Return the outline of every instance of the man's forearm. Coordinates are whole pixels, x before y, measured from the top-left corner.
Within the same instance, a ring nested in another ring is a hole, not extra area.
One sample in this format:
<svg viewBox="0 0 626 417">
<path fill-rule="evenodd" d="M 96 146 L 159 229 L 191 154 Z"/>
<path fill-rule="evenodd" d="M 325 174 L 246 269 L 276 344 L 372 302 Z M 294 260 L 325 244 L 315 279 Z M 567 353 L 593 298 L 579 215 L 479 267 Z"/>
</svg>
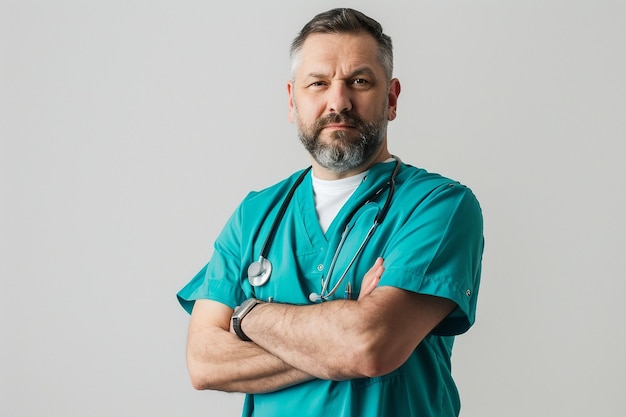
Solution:
<svg viewBox="0 0 626 417">
<path fill-rule="evenodd" d="M 312 379 L 309 375 L 295 368 L 269 353 L 254 343 L 240 341 L 230 334 L 222 336 L 234 339 L 223 344 L 218 348 L 212 345 L 210 354 L 198 352 L 196 354 L 190 353 L 188 360 L 190 372 L 195 389 L 212 389 L 230 392 L 239 392 L 250 393 L 271 392 Z"/>
<path fill-rule="evenodd" d="M 384 270 L 382 258 L 378 258 L 363 279 L 361 291 L 357 301 L 339 300 L 304 306 L 277 304 L 257 306 L 258 311 L 246 318 L 243 325 L 246 333 L 262 347 L 292 366 L 318 378 L 339 380 L 372 375 L 371 362 L 362 360 L 371 352 L 372 346 L 367 343 L 372 340 L 371 330 L 376 331 L 377 324 L 367 319 L 368 312 L 377 316 L 375 308 L 383 306 L 387 301 L 378 297 L 370 298 Z"/>
<path fill-rule="evenodd" d="M 357 302 L 341 300 L 306 306 L 297 306 L 281 304 L 264 304 L 259 306 L 243 321 L 242 326 L 247 336 L 264 349 L 292 366 L 318 378 L 339 380 L 365 376 L 355 365 L 360 359 L 359 334 L 363 334 L 362 330 L 354 327 L 358 313 Z"/>
<path fill-rule="evenodd" d="M 227 324 L 228 315 L 219 314 L 225 322 L 212 322 L 209 317 L 216 317 L 206 313 L 215 313 L 215 309 L 224 308 L 211 302 L 197 302 L 192 315 L 189 332 L 187 354 L 188 367 L 193 386 L 197 389 L 211 389 L 232 392 L 257 393 L 274 391 L 312 379 L 311 376 L 297 369 L 271 354 L 253 342 L 244 342 L 224 328 Z"/>
<path fill-rule="evenodd" d="M 450 300 L 411 292 L 391 287 L 379 287 L 366 297 L 356 301 L 338 300 L 303 306 L 264 303 L 258 306 L 243 320 L 242 326 L 244 333 L 261 347 L 290 365 L 318 378 L 338 380 L 383 375 L 401 366 L 427 334 L 457 306 Z"/>
</svg>

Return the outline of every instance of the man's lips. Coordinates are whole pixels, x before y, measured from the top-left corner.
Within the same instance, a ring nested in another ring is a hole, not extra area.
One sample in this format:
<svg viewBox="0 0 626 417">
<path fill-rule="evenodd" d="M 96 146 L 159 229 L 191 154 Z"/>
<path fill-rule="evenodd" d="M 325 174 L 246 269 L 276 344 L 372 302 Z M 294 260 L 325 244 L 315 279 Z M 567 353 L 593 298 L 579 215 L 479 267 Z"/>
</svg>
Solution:
<svg viewBox="0 0 626 417">
<path fill-rule="evenodd" d="M 339 123 L 330 123 L 324 126 L 323 125 L 323 129 L 336 130 L 341 130 L 354 129 L 357 127 L 351 124 Z"/>
</svg>

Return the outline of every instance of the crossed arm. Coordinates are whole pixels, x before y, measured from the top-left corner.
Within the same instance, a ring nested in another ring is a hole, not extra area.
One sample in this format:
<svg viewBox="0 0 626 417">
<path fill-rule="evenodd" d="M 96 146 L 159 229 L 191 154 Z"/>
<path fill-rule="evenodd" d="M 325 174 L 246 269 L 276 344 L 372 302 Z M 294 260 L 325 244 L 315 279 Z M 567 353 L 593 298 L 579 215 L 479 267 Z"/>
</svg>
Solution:
<svg viewBox="0 0 626 417">
<path fill-rule="evenodd" d="M 393 287 L 378 287 L 378 280 L 384 271 L 380 258 L 365 276 L 359 299 L 355 301 L 338 300 L 303 306 L 272 303 L 258 305 L 243 320 L 242 329 L 254 342 L 243 342 L 230 331 L 230 319 L 233 310 L 223 304 L 208 300 L 196 301 L 191 317 L 188 339 L 187 360 L 192 383 L 195 388 L 250 393 L 270 392 L 316 378 L 338 380 L 383 375 L 394 370 L 404 363 L 414 349 L 429 332 L 455 308 L 455 303 L 446 299 L 414 293 Z"/>
</svg>

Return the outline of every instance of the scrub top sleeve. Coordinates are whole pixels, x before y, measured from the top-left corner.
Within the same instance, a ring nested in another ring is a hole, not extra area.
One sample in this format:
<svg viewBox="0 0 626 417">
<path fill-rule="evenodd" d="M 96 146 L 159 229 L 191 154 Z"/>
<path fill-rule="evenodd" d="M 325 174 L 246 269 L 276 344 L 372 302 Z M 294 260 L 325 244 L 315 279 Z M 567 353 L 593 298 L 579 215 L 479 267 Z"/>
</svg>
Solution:
<svg viewBox="0 0 626 417">
<path fill-rule="evenodd" d="M 214 252 L 210 260 L 177 294 L 178 301 L 185 310 L 190 314 L 197 299 L 207 299 L 214 300 L 233 308 L 239 304 L 245 297 L 239 283 L 241 264 L 241 205 L 230 218 L 215 242 L 214 247 Z"/>
<path fill-rule="evenodd" d="M 177 298 L 180 304 L 187 313 L 191 314 L 196 299 L 201 299 L 208 298 L 208 286 L 205 278 L 208 265 L 207 263 L 177 294 Z"/>
<path fill-rule="evenodd" d="M 439 335 L 455 335 L 467 331 L 474 322 L 477 297 L 480 282 L 481 264 L 484 243 L 482 214 L 478 201 L 469 189 L 457 183 L 450 183 L 438 187 L 416 206 L 412 214 L 393 237 L 383 255 L 386 269 L 381 278 L 379 285 L 389 285 L 422 294 L 432 295 L 449 299 L 457 304 L 456 310 L 434 329 L 433 333 Z"/>
</svg>

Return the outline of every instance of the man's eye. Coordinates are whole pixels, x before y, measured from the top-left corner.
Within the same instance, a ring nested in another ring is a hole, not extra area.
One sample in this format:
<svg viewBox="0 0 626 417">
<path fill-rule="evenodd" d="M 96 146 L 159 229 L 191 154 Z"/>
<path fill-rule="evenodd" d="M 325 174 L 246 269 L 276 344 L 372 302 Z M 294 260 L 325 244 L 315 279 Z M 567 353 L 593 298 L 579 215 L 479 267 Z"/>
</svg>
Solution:
<svg viewBox="0 0 626 417">
<path fill-rule="evenodd" d="M 352 82 L 353 84 L 358 85 L 365 85 L 369 83 L 368 80 L 364 79 L 354 79 Z"/>
<path fill-rule="evenodd" d="M 313 87 L 322 87 L 326 84 L 322 81 L 317 81 L 312 83 L 308 86 Z"/>
</svg>

